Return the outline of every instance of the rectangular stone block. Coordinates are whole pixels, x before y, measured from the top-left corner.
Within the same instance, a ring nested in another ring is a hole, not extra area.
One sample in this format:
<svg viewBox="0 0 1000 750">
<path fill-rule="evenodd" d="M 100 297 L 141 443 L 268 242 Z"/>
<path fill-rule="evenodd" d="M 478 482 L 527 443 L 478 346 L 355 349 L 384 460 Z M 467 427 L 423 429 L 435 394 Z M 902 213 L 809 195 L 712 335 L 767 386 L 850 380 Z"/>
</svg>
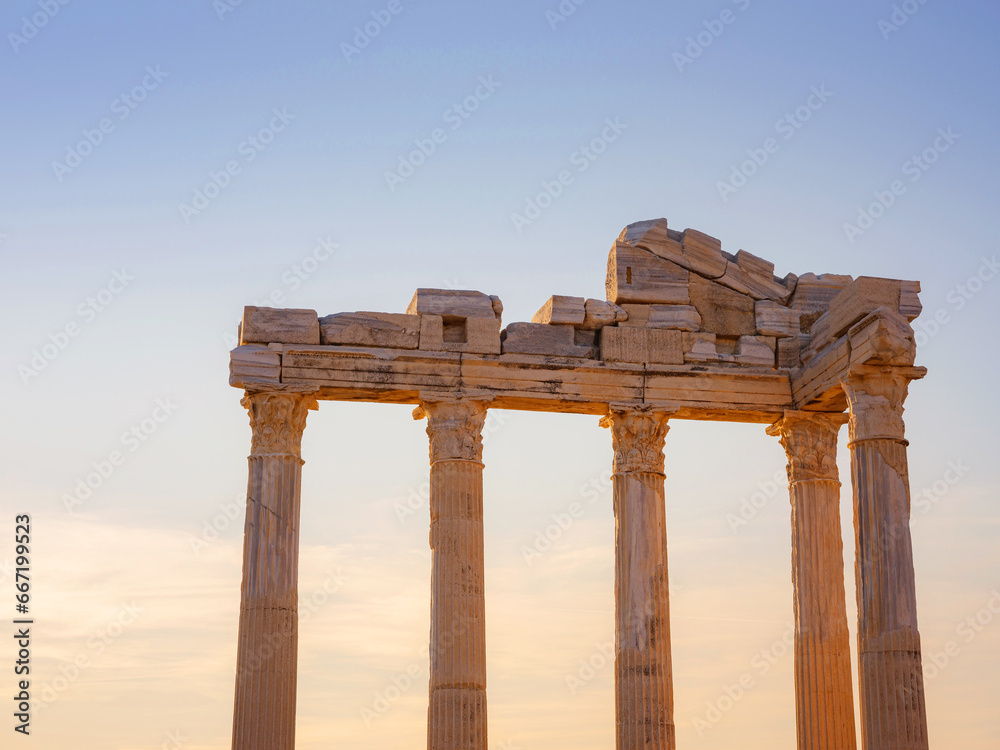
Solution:
<svg viewBox="0 0 1000 750">
<path fill-rule="evenodd" d="M 830 301 L 845 287 L 854 280 L 850 275 L 808 273 L 799 277 L 792 295 L 788 303 L 790 308 L 806 311 L 825 311 L 829 306 Z"/>
<path fill-rule="evenodd" d="M 696 308 L 689 305 L 651 305 L 649 309 L 649 314 L 646 325 L 650 328 L 670 329 L 691 332 L 701 330 L 701 317 Z"/>
<path fill-rule="evenodd" d="M 691 303 L 700 315 L 702 330 L 724 336 L 752 335 L 756 333 L 756 321 L 754 309 L 754 299 L 748 295 L 742 294 L 717 283 L 695 275 L 691 277 L 690 289 Z"/>
<path fill-rule="evenodd" d="M 602 328 L 600 349 L 602 361 L 660 364 L 682 364 L 684 360 L 682 348 L 682 332 L 663 329 L 654 329 L 634 327 L 614 327 Z"/>
<path fill-rule="evenodd" d="M 762 335 L 781 337 L 799 336 L 800 330 L 800 311 L 785 307 L 771 300 L 760 300 L 755 303 L 755 312 L 757 332 Z"/>
<path fill-rule="evenodd" d="M 700 333 L 684 332 L 682 336 L 682 342 L 683 358 L 686 363 L 696 363 L 717 362 L 719 358 L 717 350 L 715 333 Z"/>
<path fill-rule="evenodd" d="M 668 229 L 667 219 L 660 219 L 637 222 L 627 226 L 619 237 L 619 241 L 625 242 L 635 247 L 645 249 L 660 257 L 684 268 L 709 277 L 721 276 L 725 271 L 727 262 L 721 251 L 721 243 L 718 239 L 692 229 L 687 229 L 681 232 Z"/>
<path fill-rule="evenodd" d="M 608 325 L 623 321 L 627 318 L 627 313 L 620 307 L 612 303 L 601 300 L 587 299 L 585 303 L 585 314 L 584 321 L 579 327 L 585 330 L 598 330 Z"/>
<path fill-rule="evenodd" d="M 757 300 L 762 299 L 772 299 L 784 303 L 788 300 L 793 290 L 774 278 L 772 274 L 761 273 L 764 267 L 774 267 L 765 261 L 741 250 L 742 256 L 728 256 L 728 261 L 725 273 L 715 279 L 719 283 L 741 293 L 748 295 Z M 743 259 L 743 265 L 738 261 Z"/>
<path fill-rule="evenodd" d="M 771 367 L 775 367 L 775 341 L 774 337 L 748 335 L 739 337 L 734 359 L 737 364 Z"/>
<path fill-rule="evenodd" d="M 535 314 L 532 319 L 533 324 L 583 325 L 586 316 L 585 305 L 585 298 L 559 295 L 553 295 Z"/>
<path fill-rule="evenodd" d="M 240 328 L 241 335 L 240 344 L 262 343 L 320 344 L 320 329 L 318 316 L 315 310 L 301 309 L 287 309 L 247 306 L 244 310 L 243 318 Z"/>
<path fill-rule="evenodd" d="M 595 355 L 594 344 L 595 331 L 577 331 L 572 326 L 517 322 L 508 325 L 502 335 L 502 353 L 523 354 L 533 354 L 563 357 L 588 357 Z M 589 339 L 585 336 L 578 342 L 578 334 L 589 334 Z"/>
<path fill-rule="evenodd" d="M 606 283 L 607 300 L 616 304 L 631 303 L 660 303 L 689 304 L 688 286 L 689 271 L 676 264 L 658 257 L 646 250 L 639 249 L 622 242 L 616 242 L 609 255 Z"/>
<path fill-rule="evenodd" d="M 899 312 L 910 322 L 917 318 L 922 311 L 922 303 L 920 302 L 919 295 L 921 288 L 919 281 L 905 281 L 901 281 Z"/>
<path fill-rule="evenodd" d="M 499 318 L 473 317 L 466 318 L 453 316 L 421 315 L 421 324 L 419 348 L 423 350 L 484 354 L 500 354 L 501 350 Z"/>
<path fill-rule="evenodd" d="M 499 300 L 477 291 L 467 290 L 452 290 L 419 288 L 415 293 L 406 311 L 407 314 L 425 314 L 471 318 L 476 317 L 486 318 L 500 317 L 500 313 L 496 308 L 502 309 Z"/>
<path fill-rule="evenodd" d="M 342 345 L 410 349 L 418 349 L 421 321 L 421 317 L 417 315 L 371 312 L 355 312 L 329 315 L 320 320 L 321 343 L 327 345 Z"/>
<path fill-rule="evenodd" d="M 799 337 L 777 338 L 776 345 L 776 360 L 778 368 L 789 369 L 798 369 L 801 365 L 799 350 Z"/>
<path fill-rule="evenodd" d="M 254 344 L 240 345 L 230 352 L 230 381 L 233 385 L 244 383 L 259 382 L 276 383 L 280 382 L 281 368 L 281 354 L 268 346 Z"/>
<path fill-rule="evenodd" d="M 886 307 L 895 312 L 899 311 L 901 288 L 901 282 L 897 280 L 862 276 L 841 290 L 830 302 L 827 336 L 832 340 L 847 332 L 848 328 L 879 307 Z M 815 342 L 817 336 L 814 330 L 813 337 Z"/>
</svg>

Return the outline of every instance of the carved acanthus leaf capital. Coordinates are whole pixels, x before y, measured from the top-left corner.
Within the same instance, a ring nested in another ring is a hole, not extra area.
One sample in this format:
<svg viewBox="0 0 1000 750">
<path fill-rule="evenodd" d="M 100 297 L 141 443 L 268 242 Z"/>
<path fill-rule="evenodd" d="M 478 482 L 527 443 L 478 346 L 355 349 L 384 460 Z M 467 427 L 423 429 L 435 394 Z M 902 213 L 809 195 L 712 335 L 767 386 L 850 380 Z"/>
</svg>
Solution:
<svg viewBox="0 0 1000 750">
<path fill-rule="evenodd" d="M 838 430 L 848 419 L 847 414 L 839 414 L 797 411 L 786 411 L 784 417 L 766 429 L 767 434 L 778 437 L 788 459 L 787 472 L 790 483 L 819 479 L 839 481 L 836 460 Z"/>
<path fill-rule="evenodd" d="M 427 418 L 427 432 L 430 444 L 430 464 L 445 460 L 458 460 L 482 462 L 482 431 L 491 399 L 487 397 L 426 397 L 422 395 L 420 405 L 413 410 L 414 419 Z"/>
<path fill-rule="evenodd" d="M 923 377 L 924 368 L 894 367 L 862 367 L 853 369 L 842 383 L 848 403 L 850 415 L 849 428 L 849 437 L 851 441 L 878 439 L 904 440 L 903 403 L 906 397 L 909 383 L 913 379 Z"/>
<path fill-rule="evenodd" d="M 607 415 L 601 418 L 600 425 L 604 427 L 610 427 L 612 432 L 614 455 L 613 469 L 616 474 L 635 472 L 664 474 L 664 456 L 663 451 L 666 435 L 669 430 L 668 419 L 674 410 L 647 405 L 637 406 L 611 404 Z"/>
<path fill-rule="evenodd" d="M 301 440 L 306 421 L 307 411 L 318 409 L 318 403 L 315 397 L 306 393 L 286 392 L 258 392 L 248 393 L 241 401 L 241 405 L 248 410 L 252 432 L 251 455 L 285 454 L 301 457 Z"/>
</svg>

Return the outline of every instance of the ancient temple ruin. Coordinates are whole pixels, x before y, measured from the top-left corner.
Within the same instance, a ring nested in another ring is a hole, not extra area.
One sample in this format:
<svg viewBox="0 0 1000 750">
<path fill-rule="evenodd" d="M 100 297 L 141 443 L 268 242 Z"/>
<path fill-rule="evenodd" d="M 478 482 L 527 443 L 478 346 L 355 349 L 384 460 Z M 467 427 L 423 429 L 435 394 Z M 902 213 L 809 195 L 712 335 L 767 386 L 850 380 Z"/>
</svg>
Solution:
<svg viewBox="0 0 1000 750">
<path fill-rule="evenodd" d="M 912 321 L 920 313 L 919 282 L 832 274 L 774 277 L 774 265 L 743 250 L 729 255 L 718 240 L 694 230 L 674 231 L 662 219 L 629 224 L 613 244 L 607 262 L 606 301 L 553 295 L 530 321 L 501 324 L 501 299 L 474 291 L 418 289 L 404 313 L 346 312 L 320 317 L 312 310 L 246 307 L 231 362 L 230 384 L 243 390 L 252 428 L 234 719 L 233 750 L 294 750 L 296 691 L 298 533 L 301 471 L 300 442 L 307 415 L 322 399 L 414 404 L 414 419 L 426 419 L 430 448 L 430 541 L 432 552 L 428 750 L 486 750 L 487 706 L 481 431 L 489 408 L 594 414 L 610 430 L 614 468 L 616 745 L 619 750 L 674 748 L 663 452 L 670 419 L 760 422 L 786 449 L 792 510 L 791 551 L 795 628 L 795 711 L 799 749 L 854 750 L 856 743 L 835 445 L 841 424 L 848 423 L 855 523 L 861 747 L 870 750 L 928 747 L 910 534 L 908 477 L 902 412 L 909 382 L 926 374 L 915 362 Z"/>
</svg>

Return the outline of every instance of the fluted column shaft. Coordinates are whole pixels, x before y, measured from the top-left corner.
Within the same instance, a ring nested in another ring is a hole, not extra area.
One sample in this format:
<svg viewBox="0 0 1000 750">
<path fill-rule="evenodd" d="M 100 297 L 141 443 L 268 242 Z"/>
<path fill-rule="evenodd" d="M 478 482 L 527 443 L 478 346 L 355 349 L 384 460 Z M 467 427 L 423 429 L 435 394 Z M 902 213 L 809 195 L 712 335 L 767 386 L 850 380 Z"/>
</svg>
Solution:
<svg viewBox="0 0 1000 750">
<path fill-rule="evenodd" d="M 233 732 L 232 750 L 294 750 L 295 728 L 297 647 L 297 596 L 301 471 L 300 444 L 308 409 L 316 409 L 316 399 L 301 393 L 249 393 L 241 402 L 248 410 L 253 433 L 249 466 Z"/>
<path fill-rule="evenodd" d="M 837 437 L 840 426 L 847 421 L 847 415 L 789 411 L 766 432 L 778 437 L 787 454 L 792 528 L 792 572 L 795 627 L 794 655 L 797 743 L 798 750 L 854 750 L 856 745 L 849 635 L 846 611 L 839 495 L 840 485 L 836 461 Z"/>
<path fill-rule="evenodd" d="M 430 543 L 432 551 L 429 709 L 428 714 L 428 750 L 487 750 L 486 654 L 484 565 L 482 429 L 487 411 L 488 400 L 467 398 L 447 399 L 423 397 L 414 418 L 426 417 L 430 448 Z"/>
<path fill-rule="evenodd" d="M 663 450 L 669 413 L 648 407 L 631 408 L 612 406 L 601 424 L 612 429 L 614 453 L 613 497 L 616 526 L 616 640 L 615 677 L 616 699 L 616 750 L 671 750 L 675 747 L 674 736 L 664 485 L 664 463 Z"/>
<path fill-rule="evenodd" d="M 909 520 L 910 500 L 902 411 L 909 380 L 913 377 L 906 368 L 870 367 L 848 378 L 843 384 L 850 407 L 849 424 L 856 538 L 856 571 L 858 611 L 859 690 L 861 711 L 862 745 L 865 750 L 925 750 L 928 746 L 920 641 L 916 613 L 916 599 Z"/>
</svg>

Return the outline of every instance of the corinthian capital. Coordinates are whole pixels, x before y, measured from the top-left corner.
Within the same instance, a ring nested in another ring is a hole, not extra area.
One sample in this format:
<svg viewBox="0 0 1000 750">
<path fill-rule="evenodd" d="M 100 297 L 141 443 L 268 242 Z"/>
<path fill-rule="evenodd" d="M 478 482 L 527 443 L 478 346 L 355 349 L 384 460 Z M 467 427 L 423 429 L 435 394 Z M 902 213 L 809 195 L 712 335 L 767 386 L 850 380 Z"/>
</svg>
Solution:
<svg viewBox="0 0 1000 750">
<path fill-rule="evenodd" d="M 284 454 L 300 457 L 301 440 L 306 421 L 307 411 L 318 409 L 317 399 L 310 394 L 291 392 L 260 392 L 247 394 L 241 401 L 241 405 L 248 410 L 252 432 L 251 455 Z"/>
<path fill-rule="evenodd" d="M 904 440 L 903 404 L 911 380 L 923 377 L 926 369 L 913 367 L 855 367 L 842 383 L 848 402 L 850 415 L 849 436 L 851 441 L 878 439 Z"/>
<path fill-rule="evenodd" d="M 427 418 L 427 433 L 430 440 L 430 464 L 443 460 L 460 460 L 482 462 L 482 430 L 491 398 L 487 397 L 442 397 L 421 395 L 420 405 L 413 410 L 414 419 Z"/>
<path fill-rule="evenodd" d="M 600 420 L 601 427 L 610 427 L 612 431 L 614 454 L 613 470 L 617 474 L 633 472 L 664 473 L 664 458 L 663 451 L 666 435 L 669 429 L 668 420 L 674 409 L 657 408 L 652 405 L 633 406 L 611 404 L 607 415 Z"/>
<path fill-rule="evenodd" d="M 836 459 L 838 429 L 848 420 L 847 414 L 838 414 L 798 411 L 786 411 L 784 417 L 766 429 L 767 434 L 778 437 L 788 459 L 787 472 L 790 483 L 818 479 L 839 481 Z"/>
</svg>

